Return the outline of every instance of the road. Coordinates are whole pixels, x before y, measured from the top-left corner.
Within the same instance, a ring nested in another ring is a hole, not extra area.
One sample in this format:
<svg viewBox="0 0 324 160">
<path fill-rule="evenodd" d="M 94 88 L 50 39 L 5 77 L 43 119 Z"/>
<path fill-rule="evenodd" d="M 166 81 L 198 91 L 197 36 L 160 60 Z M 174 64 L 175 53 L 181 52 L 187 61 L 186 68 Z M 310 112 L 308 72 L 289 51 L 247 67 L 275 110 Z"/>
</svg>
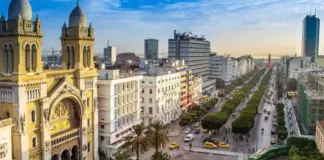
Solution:
<svg viewBox="0 0 324 160">
<path fill-rule="evenodd" d="M 256 117 L 256 122 L 255 126 L 251 131 L 252 138 L 253 137 L 258 137 L 254 139 L 252 139 L 251 145 L 255 148 L 259 149 L 270 146 L 270 142 L 272 137 L 276 138 L 276 136 L 275 135 L 271 135 L 271 130 L 273 127 L 276 128 L 272 125 L 273 119 L 273 115 L 276 111 L 276 108 L 274 104 L 273 105 L 275 99 L 276 102 L 277 95 L 276 86 L 275 82 L 276 82 L 275 78 L 276 72 L 276 68 L 273 68 L 273 70 L 270 83 L 268 88 L 267 91 L 263 97 L 264 100 L 266 100 L 264 103 L 263 99 L 260 105 L 258 117 Z M 270 115 L 269 115 L 263 111 L 265 110 L 270 111 Z M 261 131 L 262 127 L 264 129 L 264 133 L 262 135 Z M 265 120 L 266 115 L 268 118 L 268 120 Z"/>
</svg>

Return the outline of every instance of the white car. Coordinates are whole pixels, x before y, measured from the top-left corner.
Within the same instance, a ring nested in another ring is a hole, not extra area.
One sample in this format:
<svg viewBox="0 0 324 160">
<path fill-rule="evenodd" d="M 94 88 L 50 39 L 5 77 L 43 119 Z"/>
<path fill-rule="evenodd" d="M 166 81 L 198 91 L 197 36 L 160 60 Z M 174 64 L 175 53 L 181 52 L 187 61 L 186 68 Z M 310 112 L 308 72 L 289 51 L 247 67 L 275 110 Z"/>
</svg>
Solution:
<svg viewBox="0 0 324 160">
<path fill-rule="evenodd" d="M 186 132 L 186 134 L 191 132 L 191 129 L 190 128 L 186 128 L 184 132 L 185 134 Z"/>
<path fill-rule="evenodd" d="M 186 135 L 186 137 L 184 139 L 185 142 L 189 142 L 193 140 L 194 136 L 193 134 L 190 134 Z"/>
</svg>

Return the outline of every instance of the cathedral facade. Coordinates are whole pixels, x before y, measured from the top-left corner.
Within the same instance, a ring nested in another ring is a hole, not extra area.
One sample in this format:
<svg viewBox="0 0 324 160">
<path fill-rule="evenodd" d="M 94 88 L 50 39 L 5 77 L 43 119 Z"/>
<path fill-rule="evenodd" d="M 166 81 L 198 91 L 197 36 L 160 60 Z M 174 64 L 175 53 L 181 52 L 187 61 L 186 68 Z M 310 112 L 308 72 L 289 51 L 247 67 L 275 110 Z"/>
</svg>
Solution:
<svg viewBox="0 0 324 160">
<path fill-rule="evenodd" d="M 32 10 L 28 0 L 12 0 L 9 6 L 7 19 L 2 15 L 0 19 L 0 112 L 3 117 L 8 118 L 12 118 L 13 123 L 12 130 L 12 142 L 13 152 L 12 159 L 17 160 L 94 160 L 98 160 L 98 121 L 97 98 L 97 90 L 96 86 L 98 73 L 94 66 L 93 58 L 94 52 L 94 31 L 90 23 L 88 27 L 85 13 L 78 4 L 71 13 L 69 19 L 69 24 L 63 24 L 61 37 L 62 53 L 62 69 L 58 70 L 44 70 L 41 59 L 42 49 L 42 40 L 43 34 L 41 21 L 38 15 L 33 21 L 32 14 Z"/>
</svg>

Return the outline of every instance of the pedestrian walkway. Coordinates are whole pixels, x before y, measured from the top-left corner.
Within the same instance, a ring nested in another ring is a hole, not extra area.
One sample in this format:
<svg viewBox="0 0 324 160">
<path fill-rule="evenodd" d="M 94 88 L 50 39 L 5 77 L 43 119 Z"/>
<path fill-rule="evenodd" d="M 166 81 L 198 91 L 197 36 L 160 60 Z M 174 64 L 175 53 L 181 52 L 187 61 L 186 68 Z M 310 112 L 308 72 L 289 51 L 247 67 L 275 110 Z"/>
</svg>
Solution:
<svg viewBox="0 0 324 160">
<path fill-rule="evenodd" d="M 236 152 L 226 151 L 222 151 L 215 149 L 210 149 L 200 148 L 192 147 L 190 150 L 189 147 L 184 147 L 184 150 L 192 152 L 201 153 L 208 154 L 221 155 L 228 156 L 232 156 L 237 158 L 237 160 L 243 160 L 244 154 L 242 153 Z"/>
</svg>

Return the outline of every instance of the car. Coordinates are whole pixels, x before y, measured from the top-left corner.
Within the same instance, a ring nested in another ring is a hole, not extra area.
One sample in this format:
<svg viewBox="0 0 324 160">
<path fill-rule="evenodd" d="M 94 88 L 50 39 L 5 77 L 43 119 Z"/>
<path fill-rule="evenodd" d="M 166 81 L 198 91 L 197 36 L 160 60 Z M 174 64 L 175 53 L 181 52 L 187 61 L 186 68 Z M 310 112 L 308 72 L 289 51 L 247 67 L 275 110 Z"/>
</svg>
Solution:
<svg viewBox="0 0 324 160">
<path fill-rule="evenodd" d="M 268 116 L 265 116 L 264 120 L 265 118 L 266 122 L 268 120 Z"/>
<path fill-rule="evenodd" d="M 277 117 L 277 114 L 275 113 L 274 112 L 273 117 Z"/>
<path fill-rule="evenodd" d="M 268 112 L 266 111 L 268 110 L 264 109 L 264 113 Z"/>
<path fill-rule="evenodd" d="M 200 132 L 200 129 L 196 129 L 194 133 L 197 134 L 201 133 Z"/>
<path fill-rule="evenodd" d="M 190 133 L 191 131 L 191 129 L 190 128 L 186 128 L 184 132 L 185 133 Z"/>
<path fill-rule="evenodd" d="M 179 148 L 179 146 L 176 142 L 172 142 L 169 146 L 169 149 L 172 149 Z"/>
<path fill-rule="evenodd" d="M 269 111 L 266 113 L 269 115 L 272 113 Z"/>
<path fill-rule="evenodd" d="M 205 148 L 213 149 L 218 148 L 216 147 L 218 146 L 213 143 L 209 142 L 205 142 L 204 145 Z"/>
<path fill-rule="evenodd" d="M 208 132 L 208 129 L 204 129 L 203 132 L 206 133 Z"/>
<path fill-rule="evenodd" d="M 271 144 L 275 144 L 276 142 L 275 138 L 271 138 Z"/>
<path fill-rule="evenodd" d="M 218 145 L 218 147 L 225 148 L 230 148 L 230 145 L 223 142 L 219 142 Z"/>
<path fill-rule="evenodd" d="M 272 125 L 275 126 L 278 124 L 275 122 L 273 122 Z"/>
<path fill-rule="evenodd" d="M 273 122 L 277 122 L 277 119 L 273 119 Z"/>
<path fill-rule="evenodd" d="M 269 100 L 267 103 L 270 104 Z"/>
<path fill-rule="evenodd" d="M 199 127 L 200 123 L 198 122 L 197 121 L 194 125 L 194 127 L 197 127 L 195 128 Z"/>
<path fill-rule="evenodd" d="M 273 128 L 272 127 L 271 132 L 272 135 L 276 134 L 276 132 L 275 128 Z"/>
<path fill-rule="evenodd" d="M 205 143 L 206 142 L 210 142 L 216 144 L 217 143 L 214 139 L 210 138 L 206 137 L 208 138 L 206 138 L 202 141 Z"/>
<path fill-rule="evenodd" d="M 186 135 L 186 137 L 184 139 L 185 142 L 189 142 L 193 140 L 194 136 L 193 134 L 190 134 Z"/>
</svg>

